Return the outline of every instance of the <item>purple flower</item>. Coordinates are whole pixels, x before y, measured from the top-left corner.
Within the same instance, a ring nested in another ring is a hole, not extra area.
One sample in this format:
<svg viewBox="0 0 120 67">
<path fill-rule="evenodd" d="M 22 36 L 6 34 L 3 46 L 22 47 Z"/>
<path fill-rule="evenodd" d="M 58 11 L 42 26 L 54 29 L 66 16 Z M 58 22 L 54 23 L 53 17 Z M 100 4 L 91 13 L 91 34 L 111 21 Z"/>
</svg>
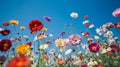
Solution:
<svg viewBox="0 0 120 67">
<path fill-rule="evenodd" d="M 91 43 L 91 45 L 90 43 L 88 47 L 90 51 L 90 52 L 97 53 L 99 51 L 100 47 L 97 43 Z"/>
<path fill-rule="evenodd" d="M 80 35 L 76 34 L 72 34 L 74 35 L 70 35 L 69 38 L 70 42 L 74 45 L 76 45 L 80 44 L 82 40 Z"/>
<path fill-rule="evenodd" d="M 44 19 L 48 20 L 46 21 L 51 21 L 51 18 L 48 16 L 44 16 Z"/>
</svg>

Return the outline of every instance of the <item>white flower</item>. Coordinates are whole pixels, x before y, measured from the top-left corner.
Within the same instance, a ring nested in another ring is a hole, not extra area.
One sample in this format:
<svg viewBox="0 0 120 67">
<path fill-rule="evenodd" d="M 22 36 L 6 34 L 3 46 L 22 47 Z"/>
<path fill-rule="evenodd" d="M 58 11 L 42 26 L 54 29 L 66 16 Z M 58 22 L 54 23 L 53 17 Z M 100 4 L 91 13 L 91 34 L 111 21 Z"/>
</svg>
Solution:
<svg viewBox="0 0 120 67">
<path fill-rule="evenodd" d="M 72 49 L 68 49 L 65 53 L 65 55 L 67 55 L 71 53 L 72 51 Z"/>
<path fill-rule="evenodd" d="M 77 18 L 78 17 L 78 13 L 74 12 L 73 12 L 69 15 L 73 18 Z"/>
<path fill-rule="evenodd" d="M 50 51 L 51 54 L 55 53 L 55 51 L 56 50 L 52 49 Z"/>
<path fill-rule="evenodd" d="M 4 30 L 3 28 L 0 28 L 0 32 Z"/>
<path fill-rule="evenodd" d="M 48 44 L 42 44 L 44 45 L 40 45 L 40 49 L 43 49 L 44 50 L 48 48 Z"/>
<path fill-rule="evenodd" d="M 35 36 L 34 41 L 37 41 L 38 40 L 37 36 Z"/>
<path fill-rule="evenodd" d="M 25 35 L 23 37 L 26 39 L 30 38 L 29 37 Z"/>
<path fill-rule="evenodd" d="M 101 38 L 99 36 L 95 36 L 93 37 L 97 40 Z"/>
<path fill-rule="evenodd" d="M 109 47 L 108 46 L 107 51 L 111 51 L 112 49 L 113 48 Z"/>
<path fill-rule="evenodd" d="M 109 37 L 110 39 L 113 35 L 112 31 L 106 31 L 108 32 L 104 34 L 104 37 Z"/>
<path fill-rule="evenodd" d="M 89 20 L 85 20 L 84 22 L 83 20 L 83 24 L 89 23 Z"/>
<path fill-rule="evenodd" d="M 53 34 L 49 34 L 49 37 L 53 37 Z"/>
<path fill-rule="evenodd" d="M 83 52 L 81 51 L 79 51 L 78 54 L 79 55 Z"/>
<path fill-rule="evenodd" d="M 89 24 L 91 25 L 87 28 L 93 28 L 94 26 L 94 24 Z"/>
<path fill-rule="evenodd" d="M 102 35 L 104 32 L 104 30 L 100 28 L 101 29 L 97 28 L 96 31 L 97 34 Z"/>
<path fill-rule="evenodd" d="M 101 52 L 102 54 L 107 53 L 107 49 L 103 49 Z"/>
<path fill-rule="evenodd" d="M 98 64 L 96 61 L 91 61 L 89 62 L 88 62 L 87 66 L 89 67 L 93 67 Z"/>
</svg>

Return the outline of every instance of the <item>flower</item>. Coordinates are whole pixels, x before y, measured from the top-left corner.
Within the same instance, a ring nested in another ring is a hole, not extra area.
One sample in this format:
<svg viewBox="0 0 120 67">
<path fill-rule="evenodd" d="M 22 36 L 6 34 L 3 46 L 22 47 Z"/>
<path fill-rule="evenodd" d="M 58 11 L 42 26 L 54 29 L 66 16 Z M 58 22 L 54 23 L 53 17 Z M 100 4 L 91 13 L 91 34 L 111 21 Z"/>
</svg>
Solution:
<svg viewBox="0 0 120 67">
<path fill-rule="evenodd" d="M 49 60 L 50 56 L 46 55 L 43 56 L 44 60 L 45 61 Z"/>
<path fill-rule="evenodd" d="M 88 17 L 88 15 L 84 15 L 84 19 L 87 19 Z"/>
<path fill-rule="evenodd" d="M 85 20 L 84 22 L 83 20 L 83 24 L 88 24 L 89 22 L 89 20 Z"/>
<path fill-rule="evenodd" d="M 11 58 L 11 60 L 7 62 L 7 63 L 6 67 L 29 67 L 31 63 L 30 59 L 26 56 L 22 55 L 19 55 L 19 56 Z"/>
<path fill-rule="evenodd" d="M 40 40 L 47 38 L 47 35 L 44 33 L 42 32 L 37 35 L 36 36 L 34 39 L 34 41 L 41 39 Z"/>
<path fill-rule="evenodd" d="M 62 47 L 66 45 L 66 43 L 64 39 L 59 38 L 55 40 L 56 47 L 57 46 L 61 46 Z"/>
<path fill-rule="evenodd" d="M 20 23 L 16 20 L 11 20 L 8 22 L 14 25 L 18 25 Z"/>
<path fill-rule="evenodd" d="M 58 64 L 64 64 L 65 62 L 62 58 L 58 58 L 57 61 Z"/>
<path fill-rule="evenodd" d="M 9 24 L 9 22 L 3 22 L 3 26 L 8 26 Z"/>
<path fill-rule="evenodd" d="M 73 12 L 69 15 L 73 18 L 77 18 L 78 17 L 78 13 L 74 12 Z"/>
<path fill-rule="evenodd" d="M 44 50 L 48 48 L 49 45 L 47 44 L 42 44 L 44 45 L 40 45 L 40 49 Z"/>
<path fill-rule="evenodd" d="M 47 16 L 44 16 L 44 19 L 48 21 L 51 21 L 51 17 Z"/>
<path fill-rule="evenodd" d="M 4 29 L 6 30 L 2 30 L 0 33 L 4 36 L 8 35 L 9 33 L 10 35 L 10 30 Z"/>
<path fill-rule="evenodd" d="M 113 36 L 113 32 L 111 31 L 106 31 L 108 32 L 104 34 L 104 38 L 105 37 L 111 38 Z"/>
<path fill-rule="evenodd" d="M 91 36 L 90 35 L 90 33 L 88 32 L 84 33 L 81 34 L 85 37 Z"/>
<path fill-rule="evenodd" d="M 76 34 L 72 34 L 74 35 L 70 35 L 69 38 L 70 42 L 74 45 L 76 45 L 80 44 L 82 40 L 80 35 Z"/>
<path fill-rule="evenodd" d="M 30 47 L 28 44 L 21 44 L 17 46 L 16 51 L 18 54 L 25 54 L 29 51 Z"/>
<path fill-rule="evenodd" d="M 95 39 L 98 40 L 101 38 L 98 36 L 94 36 Z"/>
<path fill-rule="evenodd" d="M 90 43 L 88 47 L 90 51 L 90 52 L 97 53 L 99 51 L 100 47 L 97 43 L 91 43 L 91 45 Z"/>
<path fill-rule="evenodd" d="M 47 31 L 48 29 L 44 27 L 42 29 L 43 31 Z"/>
<path fill-rule="evenodd" d="M 31 29 L 31 34 L 33 34 L 37 31 L 40 31 L 43 27 L 43 25 L 41 21 L 39 20 L 32 20 L 31 22 L 30 20 L 29 27 L 30 31 Z"/>
<path fill-rule="evenodd" d="M 0 41 L 0 51 L 5 51 L 9 50 L 12 45 L 12 42 L 8 39 L 4 39 Z"/>
<path fill-rule="evenodd" d="M 96 31 L 97 34 L 102 35 L 104 32 L 104 30 L 100 28 L 101 29 L 97 28 Z"/>
<path fill-rule="evenodd" d="M 53 54 L 54 52 L 55 54 L 55 50 L 53 49 L 51 49 L 49 53 Z"/>
<path fill-rule="evenodd" d="M 111 46 L 110 44 L 110 48 L 113 49 L 111 51 L 115 52 L 119 52 L 120 49 L 119 46 L 112 44 Z"/>
<path fill-rule="evenodd" d="M 115 17 L 119 17 L 120 15 L 120 8 L 117 8 L 117 9 L 113 11 L 112 15 Z"/>
<path fill-rule="evenodd" d="M 23 26 L 20 27 L 21 30 L 25 30 L 25 27 Z"/>
<path fill-rule="evenodd" d="M 3 54 L 1 57 L 0 55 L 0 64 L 3 64 L 5 62 L 6 58 Z"/>
<path fill-rule="evenodd" d="M 95 65 L 99 64 L 93 59 L 95 58 L 90 58 L 90 62 L 88 62 L 87 66 L 90 67 L 95 67 L 93 66 L 98 67 Z"/>
<path fill-rule="evenodd" d="M 72 49 L 68 49 L 65 53 L 65 55 L 66 55 L 70 54 L 73 50 Z"/>
<path fill-rule="evenodd" d="M 120 22 L 116 23 L 114 25 L 115 28 L 120 28 Z"/>
</svg>

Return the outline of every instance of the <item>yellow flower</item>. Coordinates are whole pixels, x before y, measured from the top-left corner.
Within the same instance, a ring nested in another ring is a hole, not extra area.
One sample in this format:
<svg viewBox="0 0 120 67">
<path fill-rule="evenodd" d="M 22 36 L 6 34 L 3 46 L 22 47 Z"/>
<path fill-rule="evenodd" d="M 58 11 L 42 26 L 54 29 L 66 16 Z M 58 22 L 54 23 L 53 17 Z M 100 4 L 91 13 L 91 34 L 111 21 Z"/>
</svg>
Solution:
<svg viewBox="0 0 120 67">
<path fill-rule="evenodd" d="M 25 44 L 20 44 L 16 49 L 17 53 L 20 54 L 25 54 L 29 51 L 30 47 L 29 45 Z"/>
<path fill-rule="evenodd" d="M 14 25 L 18 25 L 20 23 L 16 20 L 10 20 L 9 22 Z"/>
<path fill-rule="evenodd" d="M 48 29 L 44 27 L 42 29 L 43 31 L 47 31 Z"/>
<path fill-rule="evenodd" d="M 20 29 L 23 30 L 26 28 L 23 26 L 21 26 Z"/>
</svg>

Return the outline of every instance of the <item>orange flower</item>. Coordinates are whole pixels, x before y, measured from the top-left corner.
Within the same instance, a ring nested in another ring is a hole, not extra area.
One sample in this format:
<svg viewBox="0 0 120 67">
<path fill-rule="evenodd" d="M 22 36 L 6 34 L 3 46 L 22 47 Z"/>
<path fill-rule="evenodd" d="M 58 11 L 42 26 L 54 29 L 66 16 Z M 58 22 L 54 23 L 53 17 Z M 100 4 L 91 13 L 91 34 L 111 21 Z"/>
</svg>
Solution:
<svg viewBox="0 0 120 67">
<path fill-rule="evenodd" d="M 22 55 L 16 57 L 14 57 L 8 62 L 7 63 L 6 67 L 29 67 L 31 63 L 30 59 L 26 56 Z"/>
<path fill-rule="evenodd" d="M 58 58 L 57 61 L 58 64 L 64 64 L 65 62 L 62 58 Z"/>
<path fill-rule="evenodd" d="M 18 54 L 25 54 L 30 50 L 30 46 L 27 44 L 22 44 L 18 45 L 18 47 L 16 49 L 16 50 Z"/>
<path fill-rule="evenodd" d="M 49 60 L 50 57 L 48 55 L 44 55 L 43 57 L 45 61 Z"/>
</svg>

